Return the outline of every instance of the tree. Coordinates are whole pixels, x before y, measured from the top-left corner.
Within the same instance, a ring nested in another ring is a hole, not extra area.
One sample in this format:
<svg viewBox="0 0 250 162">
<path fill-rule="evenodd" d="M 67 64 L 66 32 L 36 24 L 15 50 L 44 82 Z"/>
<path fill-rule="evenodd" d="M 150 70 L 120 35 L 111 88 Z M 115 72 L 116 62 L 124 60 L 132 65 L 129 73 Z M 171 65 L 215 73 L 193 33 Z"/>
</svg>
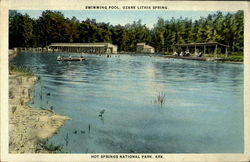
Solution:
<svg viewBox="0 0 250 162">
<path fill-rule="evenodd" d="M 179 43 L 190 43 L 213 42 L 217 42 L 229 45 L 233 52 L 243 52 L 243 37 L 244 27 L 243 22 L 244 18 L 243 11 L 238 11 L 235 13 L 230 13 L 223 15 L 221 11 L 214 14 L 210 14 L 206 17 L 202 17 L 199 19 L 193 21 L 187 18 L 184 19 L 181 17 L 177 19 L 173 18 L 169 20 L 165 20 L 159 17 L 153 28 L 149 29 L 146 24 L 142 24 L 142 20 L 134 21 L 133 23 L 124 25 L 116 25 L 114 26 L 104 22 L 96 22 L 96 20 L 87 18 L 81 22 L 75 17 L 70 18 L 65 18 L 61 12 L 48 10 L 44 11 L 38 19 L 31 19 L 27 14 L 23 15 L 14 10 L 11 10 L 9 18 L 9 44 L 10 48 L 23 46 L 26 47 L 44 47 L 54 42 L 75 43 L 73 42 L 82 43 L 107 42 L 117 45 L 119 51 L 136 51 L 136 44 L 140 42 L 144 42 L 155 47 L 156 51 L 161 52 L 169 52 L 173 50 L 173 45 Z"/>
<path fill-rule="evenodd" d="M 26 47 L 30 46 L 33 35 L 33 21 L 27 14 L 23 15 L 15 11 L 11 11 L 10 13 L 9 22 L 9 37 L 10 39 L 9 44 L 9 48 L 18 47 Z"/>
</svg>

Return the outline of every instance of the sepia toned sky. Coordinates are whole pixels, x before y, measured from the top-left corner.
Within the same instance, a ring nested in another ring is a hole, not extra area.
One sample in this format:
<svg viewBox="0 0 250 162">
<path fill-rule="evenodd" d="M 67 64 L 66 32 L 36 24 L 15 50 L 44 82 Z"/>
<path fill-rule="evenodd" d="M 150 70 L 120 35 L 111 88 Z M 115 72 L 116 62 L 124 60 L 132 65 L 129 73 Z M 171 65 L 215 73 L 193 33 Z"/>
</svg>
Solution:
<svg viewBox="0 0 250 162">
<path fill-rule="evenodd" d="M 65 17 L 72 18 L 74 15 L 79 21 L 85 20 L 88 18 L 92 19 L 96 19 L 97 22 L 103 22 L 108 23 L 108 22 L 113 25 L 119 25 L 117 24 L 124 25 L 129 23 L 133 23 L 133 21 L 136 21 L 140 19 L 142 20 L 142 24 L 146 24 L 146 26 L 150 28 L 157 22 L 158 18 L 159 17 L 160 17 L 166 20 L 173 18 L 171 17 L 177 18 L 181 17 L 184 18 L 188 18 L 194 20 L 198 19 L 201 17 L 207 17 L 209 13 L 210 14 L 216 13 L 216 11 L 179 11 L 159 10 L 60 10 L 60 12 L 64 14 Z M 35 18 L 35 19 L 40 17 L 43 10 L 19 10 L 17 11 L 23 14 L 27 13 L 30 17 Z M 226 14 L 229 12 L 223 11 L 222 14 Z M 231 11 L 230 13 L 235 13 Z"/>
</svg>

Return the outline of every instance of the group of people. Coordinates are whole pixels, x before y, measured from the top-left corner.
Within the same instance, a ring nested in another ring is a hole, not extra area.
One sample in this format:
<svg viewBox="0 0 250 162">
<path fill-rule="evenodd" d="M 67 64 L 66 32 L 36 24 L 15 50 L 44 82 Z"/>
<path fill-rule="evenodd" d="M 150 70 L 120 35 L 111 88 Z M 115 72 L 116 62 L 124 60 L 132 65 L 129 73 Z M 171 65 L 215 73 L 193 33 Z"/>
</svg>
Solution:
<svg viewBox="0 0 250 162">
<path fill-rule="evenodd" d="M 59 56 L 57 56 L 57 60 L 62 60 L 62 58 L 59 54 Z M 70 54 L 69 59 L 72 59 L 72 56 Z"/>
<path fill-rule="evenodd" d="M 174 55 L 175 56 L 189 56 L 190 54 L 190 52 L 188 51 L 184 51 L 186 52 L 181 51 L 180 53 L 177 53 L 175 50 Z"/>
<path fill-rule="evenodd" d="M 59 55 L 57 58 L 57 60 L 61 60 L 63 58 Z M 69 55 L 69 59 L 72 59 L 72 57 L 73 56 Z M 83 58 L 83 55 L 81 55 L 80 58 Z"/>
<path fill-rule="evenodd" d="M 61 60 L 63 58 L 60 56 L 61 55 L 57 56 L 57 60 Z"/>
<path fill-rule="evenodd" d="M 197 58 L 198 57 L 202 57 L 204 55 L 200 52 L 198 53 L 196 53 Z"/>
<path fill-rule="evenodd" d="M 175 50 L 174 55 L 175 56 L 190 56 L 190 52 L 188 51 L 184 51 L 186 52 L 181 51 L 180 53 L 177 53 Z M 198 57 L 202 57 L 203 56 L 202 52 L 196 53 L 198 52 L 195 52 L 195 56 Z"/>
</svg>

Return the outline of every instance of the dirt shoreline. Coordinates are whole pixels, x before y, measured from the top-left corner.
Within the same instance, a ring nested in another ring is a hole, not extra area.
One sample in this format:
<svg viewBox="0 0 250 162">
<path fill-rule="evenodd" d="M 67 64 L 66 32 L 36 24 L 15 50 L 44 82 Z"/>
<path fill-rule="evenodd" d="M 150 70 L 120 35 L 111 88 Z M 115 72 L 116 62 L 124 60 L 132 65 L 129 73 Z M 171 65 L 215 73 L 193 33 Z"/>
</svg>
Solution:
<svg viewBox="0 0 250 162">
<path fill-rule="evenodd" d="M 35 76 L 19 72 L 10 72 L 9 79 L 9 153 L 51 153 L 40 145 L 40 142 L 50 137 L 58 131 L 64 124 L 66 120 L 71 120 L 68 117 L 55 114 L 55 112 L 48 110 L 32 108 L 27 104 L 32 100 L 32 94 L 31 94 L 33 86 L 37 82 L 38 78 Z"/>
</svg>

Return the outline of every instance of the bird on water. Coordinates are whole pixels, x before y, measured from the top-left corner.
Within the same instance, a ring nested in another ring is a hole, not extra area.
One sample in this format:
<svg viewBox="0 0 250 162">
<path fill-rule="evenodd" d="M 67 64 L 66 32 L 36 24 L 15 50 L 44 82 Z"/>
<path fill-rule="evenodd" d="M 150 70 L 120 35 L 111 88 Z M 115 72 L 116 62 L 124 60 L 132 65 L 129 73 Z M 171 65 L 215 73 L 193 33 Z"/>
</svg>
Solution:
<svg viewBox="0 0 250 162">
<path fill-rule="evenodd" d="M 104 109 L 100 112 L 99 117 L 102 117 L 103 113 L 104 115 L 105 109 Z"/>
</svg>

